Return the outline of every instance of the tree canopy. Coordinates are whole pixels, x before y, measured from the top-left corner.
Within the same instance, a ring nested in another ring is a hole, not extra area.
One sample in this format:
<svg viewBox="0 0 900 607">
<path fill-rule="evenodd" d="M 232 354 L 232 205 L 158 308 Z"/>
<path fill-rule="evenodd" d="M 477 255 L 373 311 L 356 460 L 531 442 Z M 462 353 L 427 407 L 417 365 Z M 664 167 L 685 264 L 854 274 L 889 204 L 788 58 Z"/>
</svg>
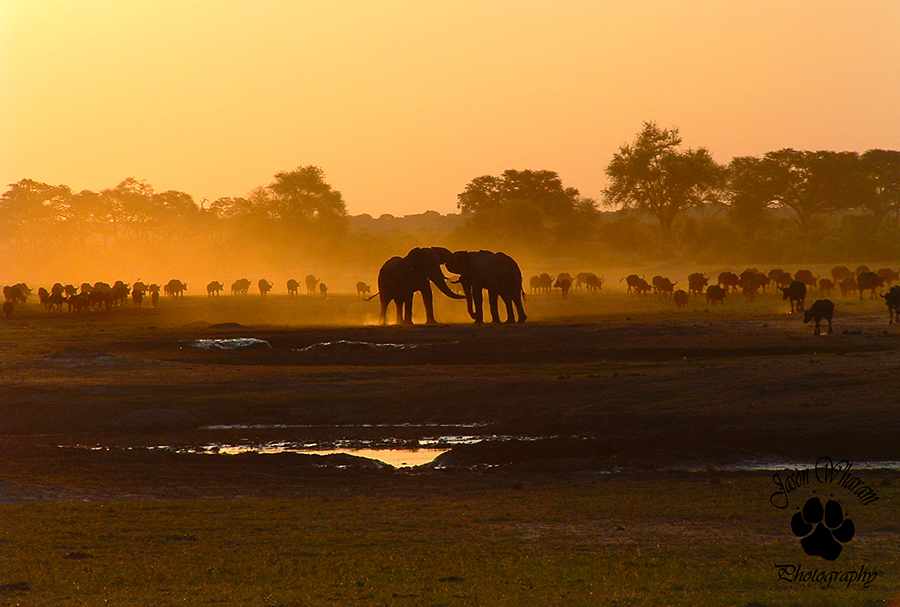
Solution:
<svg viewBox="0 0 900 607">
<path fill-rule="evenodd" d="M 687 209 L 714 200 L 724 175 L 723 168 L 715 162 L 706 148 L 679 150 L 682 140 L 677 129 L 662 129 L 652 122 L 645 122 L 642 130 L 631 144 L 622 145 L 605 169 L 610 183 L 604 191 L 605 205 L 609 207 L 630 208 L 650 215 L 657 219 L 664 235 L 670 235 L 673 223 L 677 216 Z"/>
<path fill-rule="evenodd" d="M 485 175 L 473 179 L 458 196 L 458 208 L 469 217 L 468 228 L 475 236 L 491 236 L 508 241 L 516 241 L 534 246 L 553 245 L 567 248 L 578 234 L 572 231 L 577 225 L 594 221 L 596 214 L 596 201 L 581 195 L 578 189 L 564 186 L 558 174 L 548 170 L 520 170 L 508 169 L 500 176 Z"/>
</svg>

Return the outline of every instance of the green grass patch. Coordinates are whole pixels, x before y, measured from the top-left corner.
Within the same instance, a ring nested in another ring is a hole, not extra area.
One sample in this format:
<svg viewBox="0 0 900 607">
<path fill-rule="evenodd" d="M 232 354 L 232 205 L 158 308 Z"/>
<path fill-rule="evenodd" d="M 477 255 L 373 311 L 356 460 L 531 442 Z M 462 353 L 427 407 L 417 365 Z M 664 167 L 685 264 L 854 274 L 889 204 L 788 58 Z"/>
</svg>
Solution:
<svg viewBox="0 0 900 607">
<path fill-rule="evenodd" d="M 590 474 L 533 486 L 446 491 L 433 495 L 407 489 L 394 495 L 366 495 L 364 491 L 337 491 L 333 497 L 275 500 L 26 504 L 0 507 L 0 604 L 19 605 L 444 605 L 770 605 L 774 606 L 877 605 L 900 591 L 898 529 L 894 521 L 895 486 L 878 487 L 882 500 L 857 515 L 858 535 L 834 564 L 804 554 L 789 528 L 790 511 L 775 510 L 768 502 L 769 474 L 715 472 L 644 478 Z M 853 569 L 863 564 L 880 575 L 869 587 L 779 583 L 775 563 L 797 563 L 805 568 Z"/>
</svg>

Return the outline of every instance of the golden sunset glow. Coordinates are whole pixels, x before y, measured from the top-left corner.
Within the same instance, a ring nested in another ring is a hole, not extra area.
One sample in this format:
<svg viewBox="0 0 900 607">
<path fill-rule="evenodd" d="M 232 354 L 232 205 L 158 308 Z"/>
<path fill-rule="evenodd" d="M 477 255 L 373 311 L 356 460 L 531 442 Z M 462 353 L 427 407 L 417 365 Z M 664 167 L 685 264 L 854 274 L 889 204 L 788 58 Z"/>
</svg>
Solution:
<svg viewBox="0 0 900 607">
<path fill-rule="evenodd" d="M 706 146 L 719 162 L 780 148 L 854 150 L 900 148 L 900 4 L 893 2 L 751 2 L 499 1 L 417 2 L 409 0 L 302 2 L 283 0 L 157 1 L 140 3 L 106 0 L 3 0 L 0 4 L 0 125 L 0 179 L 4 185 L 26 178 L 83 189 L 110 188 L 128 176 L 148 181 L 159 190 L 180 189 L 198 200 L 245 195 L 277 172 L 308 164 L 322 167 L 330 183 L 343 194 L 349 214 L 456 212 L 456 197 L 473 177 L 514 169 L 551 169 L 584 194 L 598 199 L 605 184 L 604 168 L 616 150 L 648 121 L 679 128 L 687 146 Z"/>
</svg>

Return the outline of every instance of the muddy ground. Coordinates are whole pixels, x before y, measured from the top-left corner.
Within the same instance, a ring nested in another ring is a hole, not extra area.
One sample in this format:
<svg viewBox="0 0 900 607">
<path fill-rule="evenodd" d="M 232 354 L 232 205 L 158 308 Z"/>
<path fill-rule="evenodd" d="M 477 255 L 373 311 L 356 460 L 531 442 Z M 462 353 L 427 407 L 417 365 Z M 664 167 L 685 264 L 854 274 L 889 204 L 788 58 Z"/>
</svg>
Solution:
<svg viewBox="0 0 900 607">
<path fill-rule="evenodd" d="M 529 322 L 520 326 L 472 326 L 456 302 L 440 301 L 439 326 L 375 327 L 378 312 L 349 296 L 316 301 L 187 298 L 163 301 L 159 310 L 121 310 L 83 315 L 49 314 L 29 304 L 0 328 L 0 501 L 72 499 L 143 499 L 305 495 L 318 492 L 427 490 L 450 487 L 479 487 L 602 472 L 639 474 L 671 467 L 706 468 L 762 460 L 812 462 L 822 455 L 859 462 L 900 460 L 896 437 L 900 436 L 900 328 L 889 324 L 881 301 L 840 301 L 833 335 L 817 336 L 774 297 L 713 309 L 698 301 L 677 312 L 670 303 L 608 293 L 602 302 L 577 293 L 571 303 L 536 296 L 528 300 Z M 415 446 L 428 438 L 463 435 L 485 442 L 456 446 L 430 467 L 397 470 L 351 456 L 276 454 L 210 455 L 182 451 L 215 444 L 301 443 Z M 221 350 L 205 340 L 252 339 L 251 345 Z M 326 305 L 341 309 L 336 319 L 324 320 Z"/>
</svg>

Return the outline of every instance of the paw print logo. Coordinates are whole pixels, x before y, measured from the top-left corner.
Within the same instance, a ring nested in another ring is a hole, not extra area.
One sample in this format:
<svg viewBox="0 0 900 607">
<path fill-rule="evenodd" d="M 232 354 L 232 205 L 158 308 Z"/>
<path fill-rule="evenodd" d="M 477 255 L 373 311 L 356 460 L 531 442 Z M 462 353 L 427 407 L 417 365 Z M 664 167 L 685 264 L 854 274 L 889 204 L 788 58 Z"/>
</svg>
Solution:
<svg viewBox="0 0 900 607">
<path fill-rule="evenodd" d="M 791 529 L 796 536 L 801 538 L 801 544 L 807 555 L 818 556 L 829 561 L 835 561 L 841 553 L 844 543 L 851 541 L 855 534 L 855 527 L 851 519 L 845 517 L 841 506 L 835 499 L 828 500 L 823 508 L 821 500 L 817 497 L 812 497 L 805 504 L 802 510 L 795 513 L 791 520 Z"/>
</svg>

